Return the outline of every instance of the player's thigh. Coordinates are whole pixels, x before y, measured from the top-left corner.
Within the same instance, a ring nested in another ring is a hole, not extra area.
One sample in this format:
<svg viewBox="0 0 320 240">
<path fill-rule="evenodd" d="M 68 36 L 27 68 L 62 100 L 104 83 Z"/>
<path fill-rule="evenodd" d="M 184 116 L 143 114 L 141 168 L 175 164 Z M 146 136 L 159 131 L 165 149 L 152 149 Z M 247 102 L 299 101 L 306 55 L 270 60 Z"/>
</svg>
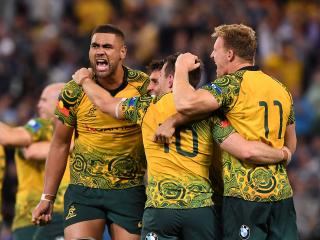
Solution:
<svg viewBox="0 0 320 240">
<path fill-rule="evenodd" d="M 131 240 L 139 240 L 140 238 L 140 234 L 134 234 L 129 232 L 124 228 L 118 225 L 119 224 L 112 223 L 110 226 L 110 233 L 112 240 L 124 240 L 122 239 Z"/>
<path fill-rule="evenodd" d="M 239 198 L 228 197 L 224 197 L 223 201 L 222 210 L 222 216 L 223 238 L 225 240 L 243 239 L 258 240 L 263 240 L 267 239 L 269 229 L 268 222 L 269 217 L 271 213 L 272 204 L 268 203 L 247 201 Z"/>
<path fill-rule="evenodd" d="M 181 229 L 181 224 L 182 220 L 180 216 L 179 210 L 175 209 L 155 208 L 146 208 L 143 215 L 143 219 L 141 236 L 141 240 L 157 239 L 160 240 L 178 240 Z"/>
<path fill-rule="evenodd" d="M 297 240 L 298 238 L 298 232 L 296 222 L 296 214 L 294 206 L 293 199 L 289 198 L 290 199 L 286 199 L 279 201 L 273 203 L 272 211 L 269 229 L 269 233 L 268 240 L 279 240 L 277 239 L 286 240 Z"/>
<path fill-rule="evenodd" d="M 105 220 L 106 217 L 105 210 L 101 205 L 99 201 L 103 200 L 99 194 L 96 189 L 91 189 L 86 187 L 74 185 L 69 185 L 65 194 L 64 205 L 64 228 L 69 226 L 80 222 L 101 219 Z"/>
<path fill-rule="evenodd" d="M 198 208 L 187 210 L 182 210 L 182 217 L 184 220 L 182 224 L 182 238 L 185 240 L 192 240 L 196 239 L 207 240 L 221 240 L 222 233 L 221 224 L 221 217 L 219 212 L 213 207 L 208 207 Z"/>
<path fill-rule="evenodd" d="M 64 229 L 65 240 L 85 239 L 89 239 L 102 240 L 103 233 L 105 225 L 105 220 L 103 219 L 94 219 L 96 220 L 91 220 L 79 222 L 68 226 Z"/>
<path fill-rule="evenodd" d="M 126 230 L 128 232 L 134 235 L 141 235 L 142 219 L 146 198 L 144 185 L 130 188 L 118 190 L 111 190 L 105 191 L 104 198 L 106 200 L 104 206 L 106 210 L 107 208 L 106 214 L 107 224 L 115 224 Z"/>
</svg>

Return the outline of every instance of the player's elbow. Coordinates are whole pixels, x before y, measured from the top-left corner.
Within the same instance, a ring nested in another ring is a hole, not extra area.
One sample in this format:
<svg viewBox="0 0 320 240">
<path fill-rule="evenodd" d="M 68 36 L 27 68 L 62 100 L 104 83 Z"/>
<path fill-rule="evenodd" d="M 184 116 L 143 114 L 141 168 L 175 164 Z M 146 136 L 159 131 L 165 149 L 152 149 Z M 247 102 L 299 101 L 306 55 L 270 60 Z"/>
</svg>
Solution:
<svg viewBox="0 0 320 240">
<path fill-rule="evenodd" d="M 193 115 L 194 113 L 194 107 L 193 100 L 190 98 L 185 98 L 183 99 L 181 98 L 175 101 L 176 111 L 184 115 L 189 116 Z"/>
</svg>

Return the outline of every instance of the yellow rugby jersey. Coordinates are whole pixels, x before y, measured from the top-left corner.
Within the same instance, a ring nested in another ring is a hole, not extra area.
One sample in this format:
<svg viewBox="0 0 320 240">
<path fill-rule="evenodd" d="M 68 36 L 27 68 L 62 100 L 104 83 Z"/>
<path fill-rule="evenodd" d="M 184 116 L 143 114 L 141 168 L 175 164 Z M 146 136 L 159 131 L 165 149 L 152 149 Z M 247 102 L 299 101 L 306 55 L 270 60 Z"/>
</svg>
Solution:
<svg viewBox="0 0 320 240">
<path fill-rule="evenodd" d="M 235 73 L 223 76 L 203 88 L 211 92 L 218 102 L 222 111 L 224 112 L 234 128 L 244 137 L 248 140 L 259 140 L 272 146 L 280 149 L 284 143 L 284 136 L 286 126 L 294 123 L 293 102 L 290 94 L 287 90 L 281 83 L 267 75 L 254 66 L 241 69 Z M 285 163 L 281 163 L 265 166 L 259 166 L 249 163 L 244 163 L 224 151 L 223 155 L 224 187 L 224 196 L 230 196 L 242 198 L 251 201 L 260 201 L 262 202 L 275 201 L 292 197 L 292 190 L 287 175 Z"/>
<path fill-rule="evenodd" d="M 161 97 L 156 99 L 139 97 L 126 99 L 122 104 L 122 110 L 126 119 L 141 125 L 144 147 L 147 159 L 147 164 L 148 178 L 146 207 L 165 208 L 172 208 L 179 209 L 204 207 L 214 205 L 211 198 L 213 191 L 209 177 L 209 167 L 211 163 L 213 140 L 221 142 L 234 131 L 230 124 L 225 124 L 225 122 L 220 122 L 218 118 L 210 118 L 193 124 L 187 127 L 182 127 L 176 130 L 173 142 L 168 145 L 159 144 L 151 141 L 158 126 L 162 123 L 170 116 L 176 113 L 172 93 L 168 93 Z"/>
<path fill-rule="evenodd" d="M 70 165 L 71 178 L 70 183 L 94 188 L 107 189 L 120 189 L 129 188 L 134 186 L 143 185 L 143 180 L 145 165 L 145 155 L 144 155 L 140 128 L 137 124 L 121 121 L 103 113 L 93 105 L 80 86 L 78 86 L 73 80 L 66 84 L 59 97 L 59 102 L 55 112 L 58 118 L 67 126 L 74 127 L 75 131 L 75 143 L 74 148 L 71 154 Z M 143 95 L 147 94 L 147 87 L 149 83 L 149 77 L 142 72 L 124 67 L 124 82 L 113 96 L 122 98 Z"/>
<path fill-rule="evenodd" d="M 16 148 L 15 153 L 15 162 L 16 166 L 18 183 L 18 187 L 16 196 L 15 213 L 12 227 L 14 231 L 15 229 L 32 225 L 31 219 L 31 215 L 33 210 L 39 202 L 43 189 L 44 173 L 45 161 L 29 161 L 24 158 L 21 148 Z M 31 119 L 25 126 L 25 127 L 31 135 L 34 142 L 43 141 L 47 141 L 51 139 L 53 130 L 53 126 L 51 121 L 43 119 L 37 118 L 35 119 Z"/>
<path fill-rule="evenodd" d="M 0 145 L 0 193 L 2 192 L 3 183 L 5 170 L 5 154 L 4 147 Z M 2 208 L 2 198 L 0 194 L 0 208 L 1 210 Z M 2 220 L 2 215 L 0 211 L 0 223 L 1 225 L 3 218 Z"/>
<path fill-rule="evenodd" d="M 31 216 L 33 210 L 39 202 L 43 190 L 45 163 L 45 161 L 30 161 L 25 159 L 21 151 L 21 148 L 17 148 L 15 152 L 15 162 L 17 171 L 18 187 L 16 198 L 15 213 L 13 224 L 13 230 L 19 228 L 32 225 Z M 33 142 L 50 141 L 53 134 L 53 122 L 47 119 L 35 118 L 37 119 L 32 119 L 23 127 L 31 134 Z M 54 207 L 54 212 L 63 213 L 64 209 L 63 199 L 66 188 L 69 183 L 69 177 L 70 173 L 67 167 L 64 175 L 58 190 Z"/>
</svg>

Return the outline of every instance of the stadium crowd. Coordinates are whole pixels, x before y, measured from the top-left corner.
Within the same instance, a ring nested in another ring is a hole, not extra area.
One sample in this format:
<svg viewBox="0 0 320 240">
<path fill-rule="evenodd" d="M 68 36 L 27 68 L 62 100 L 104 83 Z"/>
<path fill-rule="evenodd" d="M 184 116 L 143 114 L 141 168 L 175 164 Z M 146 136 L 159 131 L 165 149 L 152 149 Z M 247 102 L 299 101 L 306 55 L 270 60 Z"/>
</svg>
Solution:
<svg viewBox="0 0 320 240">
<path fill-rule="evenodd" d="M 165 0 L 7 0 L 1 0 L 0 17 L 0 120 L 14 126 L 22 125 L 35 115 L 36 105 L 42 90 L 48 84 L 58 82 L 68 82 L 73 74 L 79 67 L 88 66 L 87 56 L 91 29 L 101 23 L 113 23 L 125 32 L 128 52 L 125 64 L 130 67 L 145 70 L 145 65 L 155 58 L 159 58 L 175 52 L 191 52 L 201 57 L 205 67 L 205 73 L 200 83 L 204 84 L 214 79 L 215 75 L 214 64 L 211 63 L 209 48 L 212 44 L 210 36 L 215 26 L 225 23 L 243 23 L 253 27 L 258 34 L 258 48 L 257 63 L 264 71 L 282 81 L 290 90 L 294 99 L 298 140 L 297 150 L 289 167 L 288 173 L 293 188 L 299 233 L 302 240 L 311 240 L 320 239 L 320 76 L 320 2 L 315 0 L 304 1 L 276 0 L 179 0 L 173 1 Z M 0 239 L 10 239 L 10 227 L 13 215 L 16 187 L 16 174 L 12 148 L 6 148 L 6 173 L 3 189 L 2 213 L 6 226 Z"/>
</svg>

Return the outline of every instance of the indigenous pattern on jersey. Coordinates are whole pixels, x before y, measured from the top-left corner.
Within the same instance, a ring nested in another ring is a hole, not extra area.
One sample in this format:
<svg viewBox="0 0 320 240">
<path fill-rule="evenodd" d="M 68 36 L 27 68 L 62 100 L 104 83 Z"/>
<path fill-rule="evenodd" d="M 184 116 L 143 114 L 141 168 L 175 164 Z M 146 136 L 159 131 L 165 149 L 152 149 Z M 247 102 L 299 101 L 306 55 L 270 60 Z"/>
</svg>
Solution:
<svg viewBox="0 0 320 240">
<path fill-rule="evenodd" d="M 2 191 L 3 184 L 5 169 L 5 154 L 3 146 L 0 145 L 0 194 Z M 0 209 L 2 209 L 2 195 L 0 195 Z M 0 212 L 0 225 L 2 221 L 2 215 Z"/>
<path fill-rule="evenodd" d="M 118 120 L 101 112 L 88 98 L 81 87 L 80 87 L 73 80 L 66 84 L 59 97 L 58 105 L 55 112 L 58 118 L 66 125 L 75 129 L 75 144 L 72 152 L 70 161 L 71 183 L 93 188 L 108 189 L 122 189 L 144 184 L 143 180 L 145 164 L 145 157 L 143 149 L 140 127 L 135 124 Z M 146 95 L 149 82 L 148 76 L 140 71 L 124 68 L 125 75 L 124 76 L 125 86 L 114 95 L 120 98 Z"/>
<path fill-rule="evenodd" d="M 248 67 L 231 74 L 220 77 L 212 83 L 202 87 L 212 93 L 218 102 L 221 110 L 225 113 L 232 126 L 244 137 L 248 140 L 259 140 L 267 144 L 280 149 L 284 143 L 284 137 L 286 126 L 295 123 L 292 97 L 285 87 L 279 82 L 260 71 L 255 67 Z M 259 166 L 246 162 L 242 162 L 224 151 L 223 156 L 224 182 L 224 196 L 230 196 L 237 197 L 252 201 L 275 201 L 288 198 L 292 196 L 292 190 L 287 176 L 286 167 L 284 163 L 265 166 Z"/>
<path fill-rule="evenodd" d="M 148 174 L 147 197 L 146 207 L 165 208 L 172 208 L 179 209 L 204 207 L 213 205 L 211 197 L 213 192 L 209 176 L 209 166 L 211 165 L 212 149 L 213 140 L 221 142 L 235 131 L 226 121 L 222 122 L 217 118 L 210 118 L 193 124 L 187 127 L 177 128 L 172 144 L 157 144 L 152 141 L 153 136 L 158 126 L 162 123 L 170 116 L 176 113 L 172 92 L 161 97 L 153 99 L 151 97 L 147 98 L 139 97 L 127 99 L 122 102 L 122 109 L 125 119 L 138 123 L 142 126 L 143 141 L 148 163 Z"/>
<path fill-rule="evenodd" d="M 42 193 L 43 187 L 45 161 L 34 161 L 25 159 L 21 148 L 16 148 L 15 155 L 15 161 L 17 172 L 18 184 L 18 188 L 16 198 L 15 211 L 15 215 L 12 226 L 13 230 L 23 227 L 32 225 L 31 219 L 31 215 L 33 210 L 39 202 Z M 51 121 L 43 119 L 37 118 L 36 119 L 32 119 L 24 126 L 27 131 L 31 134 L 33 142 L 46 141 L 52 140 L 51 139 L 53 131 L 53 126 Z"/>
</svg>

